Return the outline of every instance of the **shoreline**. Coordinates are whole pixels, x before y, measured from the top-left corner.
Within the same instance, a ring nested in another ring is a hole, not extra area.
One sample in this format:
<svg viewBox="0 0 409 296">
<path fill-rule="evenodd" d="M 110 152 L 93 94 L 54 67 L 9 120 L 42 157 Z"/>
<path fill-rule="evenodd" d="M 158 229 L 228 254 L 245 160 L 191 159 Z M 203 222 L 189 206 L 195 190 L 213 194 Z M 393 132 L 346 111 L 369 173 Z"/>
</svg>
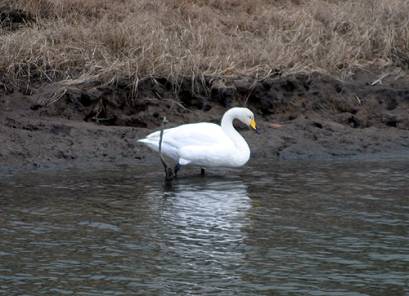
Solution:
<svg viewBox="0 0 409 296">
<path fill-rule="evenodd" d="M 160 180 L 164 177 L 163 168 L 158 157 L 154 155 L 143 160 L 127 163 L 102 162 L 96 163 L 80 163 L 76 162 L 72 163 L 48 164 L 43 164 L 39 166 L 29 166 L 31 165 L 0 167 L 0 180 L 10 178 L 22 176 L 29 174 L 54 174 L 76 172 L 85 172 L 90 173 L 97 172 L 125 170 L 130 171 L 141 168 L 154 168 L 150 175 Z M 389 164 L 394 163 L 409 163 L 409 157 L 406 150 L 400 153 L 360 155 L 352 157 L 324 159 L 319 158 L 309 159 L 272 159 L 269 165 L 276 166 L 298 166 L 305 165 L 306 167 L 323 164 L 339 165 L 342 164 L 356 164 L 356 162 L 365 165 L 373 163 L 380 164 L 385 163 Z M 229 172 L 236 172 L 235 175 L 240 176 L 246 171 L 266 165 L 262 160 L 253 158 L 241 168 L 209 168 L 206 172 L 206 176 L 214 177 L 223 175 L 229 178 Z M 200 176 L 200 170 L 196 167 L 188 166 L 183 167 L 179 175 L 179 179 L 183 180 L 190 177 L 194 178 Z M 134 177 L 138 179 L 143 176 L 139 175 Z"/>
<path fill-rule="evenodd" d="M 218 123 L 225 110 L 234 106 L 242 106 L 245 99 L 249 108 L 254 112 L 262 135 L 258 135 L 238 124 L 237 127 L 250 146 L 252 153 L 251 159 L 288 160 L 334 160 L 390 158 L 409 158 L 409 80 L 389 78 L 384 80 L 382 84 L 372 86 L 369 82 L 380 75 L 365 76 L 359 75 L 349 81 L 342 81 L 317 73 L 270 77 L 259 82 L 248 77 L 210 79 L 192 90 L 193 82 L 188 79 L 182 81 L 177 92 L 168 80 L 150 78 L 139 84 L 136 95 L 130 88 L 130 81 L 123 80 L 121 85 L 102 85 L 95 82 L 80 85 L 44 84 L 36 88 L 31 88 L 29 94 L 23 94 L 17 90 L 2 94 L 0 98 L 0 141 L 6 145 L 0 145 L 0 161 L 2 168 L 29 170 L 53 168 L 117 166 L 124 165 L 138 165 L 155 161 L 157 155 L 136 141 L 159 127 L 162 117 L 166 115 L 170 122 L 169 127 L 185 123 L 205 121 Z M 276 129 L 271 126 L 278 122 L 284 126 Z M 56 94 L 61 94 L 50 103 L 50 98 Z"/>
</svg>

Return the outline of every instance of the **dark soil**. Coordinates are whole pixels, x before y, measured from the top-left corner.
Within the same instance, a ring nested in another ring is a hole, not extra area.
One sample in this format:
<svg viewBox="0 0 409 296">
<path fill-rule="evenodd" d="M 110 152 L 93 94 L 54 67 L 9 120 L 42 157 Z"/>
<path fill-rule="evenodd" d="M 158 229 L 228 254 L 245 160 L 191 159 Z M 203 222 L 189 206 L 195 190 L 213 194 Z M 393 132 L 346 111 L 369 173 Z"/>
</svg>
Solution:
<svg viewBox="0 0 409 296">
<path fill-rule="evenodd" d="M 5 30 L 13 31 L 18 29 L 21 27 L 34 21 L 34 18 L 23 11 L 18 9 L 16 9 L 0 3 L 0 28 L 1 28 Z"/>
<path fill-rule="evenodd" d="M 74 85 L 46 84 L 17 89 L 7 85 L 0 87 L 0 150 L 0 162 L 3 168 L 74 167 L 129 164 L 136 165 L 143 162 L 158 161 L 157 155 L 135 141 L 159 127 L 164 115 L 169 121 L 169 126 L 202 121 L 219 122 L 222 115 L 229 107 L 246 105 L 255 112 L 261 135 L 257 135 L 238 124 L 252 151 L 252 160 L 273 161 L 279 159 L 330 159 L 396 157 L 409 157 L 409 81 L 406 75 L 390 75 L 374 86 L 370 84 L 380 76 L 378 72 L 358 71 L 345 82 L 318 73 L 283 76 L 279 73 L 257 82 L 251 77 L 208 77 L 195 81 L 188 78 L 175 82 L 162 78 L 149 78 L 142 80 L 136 85 L 132 79 L 124 77 L 108 85 L 93 81 L 85 81 Z M 272 127 L 272 123 L 280 123 L 284 126 L 278 130 Z"/>
</svg>

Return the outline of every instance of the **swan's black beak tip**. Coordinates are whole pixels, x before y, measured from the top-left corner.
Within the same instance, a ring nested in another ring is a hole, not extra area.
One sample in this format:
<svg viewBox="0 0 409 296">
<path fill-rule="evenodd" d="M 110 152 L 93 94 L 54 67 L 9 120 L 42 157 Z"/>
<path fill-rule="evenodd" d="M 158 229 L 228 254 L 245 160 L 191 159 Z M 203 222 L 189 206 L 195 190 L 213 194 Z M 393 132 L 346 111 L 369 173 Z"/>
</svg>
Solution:
<svg viewBox="0 0 409 296">
<path fill-rule="evenodd" d="M 257 127 L 255 130 L 256 134 L 260 134 L 260 131 Z"/>
</svg>

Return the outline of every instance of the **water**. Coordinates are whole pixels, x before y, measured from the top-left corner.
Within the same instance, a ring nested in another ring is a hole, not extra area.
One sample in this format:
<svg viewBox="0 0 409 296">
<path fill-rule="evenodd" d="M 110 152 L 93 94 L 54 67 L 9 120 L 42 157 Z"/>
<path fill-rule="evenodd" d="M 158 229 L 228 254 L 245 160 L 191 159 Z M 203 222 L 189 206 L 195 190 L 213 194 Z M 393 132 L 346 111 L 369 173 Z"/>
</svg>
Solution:
<svg viewBox="0 0 409 296">
<path fill-rule="evenodd" d="M 159 167 L 150 172 L 150 167 L 97 171 L 43 172 L 0 178 L 0 295 L 287 295 L 409 295 L 409 162 L 354 162 L 345 163 L 278 162 L 271 168 L 264 166 L 251 166 L 240 171 L 214 172 L 205 178 L 185 175 L 177 181 L 171 189 L 163 187 Z"/>
</svg>

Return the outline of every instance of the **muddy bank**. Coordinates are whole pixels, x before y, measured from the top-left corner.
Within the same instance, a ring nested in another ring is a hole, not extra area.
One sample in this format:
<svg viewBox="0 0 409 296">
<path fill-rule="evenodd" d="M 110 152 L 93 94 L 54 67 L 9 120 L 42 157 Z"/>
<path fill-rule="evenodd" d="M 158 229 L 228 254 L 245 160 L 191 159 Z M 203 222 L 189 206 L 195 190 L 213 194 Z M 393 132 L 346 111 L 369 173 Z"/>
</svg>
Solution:
<svg viewBox="0 0 409 296">
<path fill-rule="evenodd" d="M 156 155 L 135 141 L 160 126 L 162 117 L 166 115 L 172 126 L 184 123 L 202 121 L 218 122 L 228 107 L 246 105 L 255 112 L 261 134 L 257 135 L 237 124 L 252 149 L 252 161 L 263 159 L 270 161 L 281 159 L 327 159 L 393 157 L 399 158 L 409 156 L 409 78 L 400 72 L 386 77 L 372 85 L 381 74 L 361 71 L 344 82 L 318 73 L 281 76 L 278 71 L 270 77 L 260 80 L 249 77 L 204 77 L 199 80 L 183 79 L 177 82 L 161 78 L 149 78 L 138 81 L 124 77 L 110 84 L 102 84 L 97 81 L 78 81 L 74 83 L 34 84 L 28 88 L 20 89 L 3 84 L 0 88 L 0 161 L 2 168 L 89 167 L 126 164 L 135 165 L 144 162 L 158 161 Z M 284 125 L 280 130 L 272 128 L 271 123 L 280 123 Z"/>
</svg>

